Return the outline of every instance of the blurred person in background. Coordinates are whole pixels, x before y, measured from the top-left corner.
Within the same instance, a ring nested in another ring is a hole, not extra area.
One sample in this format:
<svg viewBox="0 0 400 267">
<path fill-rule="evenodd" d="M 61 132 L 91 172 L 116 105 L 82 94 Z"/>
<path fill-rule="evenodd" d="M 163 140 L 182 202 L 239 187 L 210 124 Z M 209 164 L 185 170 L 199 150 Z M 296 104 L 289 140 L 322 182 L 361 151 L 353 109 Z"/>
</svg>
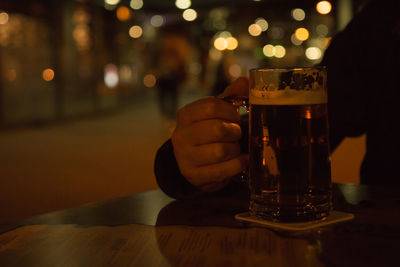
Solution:
<svg viewBox="0 0 400 267">
<path fill-rule="evenodd" d="M 225 53 L 223 53 L 221 59 L 218 64 L 216 69 L 215 80 L 214 84 L 212 88 L 212 95 L 215 96 L 222 94 L 225 89 L 231 82 L 228 69 L 231 62 L 230 62 L 229 58 L 229 54 Z"/>
<path fill-rule="evenodd" d="M 400 177 L 398 170 L 400 143 L 400 122 L 398 104 L 399 79 L 400 75 L 400 17 L 398 13 L 400 9 L 399 1 L 380 0 L 382 1 L 371 1 L 349 24 L 341 33 L 334 37 L 320 64 L 328 67 L 328 102 L 330 125 L 330 141 L 332 150 L 336 148 L 345 137 L 352 137 L 367 133 L 367 151 L 360 172 L 361 184 L 400 185 Z M 155 161 L 155 173 L 159 185 L 166 194 L 176 198 L 189 197 L 206 192 L 235 191 L 245 189 L 243 185 L 235 182 L 232 178 L 238 175 L 247 168 L 246 146 L 248 137 L 246 124 L 242 121 L 236 108 L 218 98 L 208 97 L 194 102 L 181 109 L 178 114 L 177 126 L 172 136 L 158 151 Z M 248 95 L 248 78 L 240 78 L 226 88 L 222 96 L 235 95 Z"/>
<path fill-rule="evenodd" d="M 190 45 L 183 35 L 168 30 L 163 36 L 160 43 L 160 50 L 156 59 L 158 66 L 158 78 L 157 85 L 159 92 L 159 105 L 161 114 L 167 121 L 171 121 L 175 120 L 178 104 L 178 93 L 187 76 L 186 71 L 186 64 L 190 55 Z"/>
</svg>

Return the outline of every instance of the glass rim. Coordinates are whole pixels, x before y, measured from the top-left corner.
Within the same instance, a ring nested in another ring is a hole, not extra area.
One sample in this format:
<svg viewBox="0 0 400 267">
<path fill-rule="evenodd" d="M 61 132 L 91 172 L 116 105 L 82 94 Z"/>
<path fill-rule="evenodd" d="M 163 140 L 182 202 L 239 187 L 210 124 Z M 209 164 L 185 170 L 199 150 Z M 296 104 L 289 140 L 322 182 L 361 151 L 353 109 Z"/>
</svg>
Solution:
<svg viewBox="0 0 400 267">
<path fill-rule="evenodd" d="M 326 71 L 328 67 L 324 66 L 315 66 L 313 67 L 305 67 L 281 68 L 266 68 L 268 67 L 253 68 L 249 70 L 250 74 L 252 72 L 284 72 L 295 71 L 299 71 L 303 70 L 307 71 L 315 69 L 316 70 L 322 70 Z"/>
</svg>

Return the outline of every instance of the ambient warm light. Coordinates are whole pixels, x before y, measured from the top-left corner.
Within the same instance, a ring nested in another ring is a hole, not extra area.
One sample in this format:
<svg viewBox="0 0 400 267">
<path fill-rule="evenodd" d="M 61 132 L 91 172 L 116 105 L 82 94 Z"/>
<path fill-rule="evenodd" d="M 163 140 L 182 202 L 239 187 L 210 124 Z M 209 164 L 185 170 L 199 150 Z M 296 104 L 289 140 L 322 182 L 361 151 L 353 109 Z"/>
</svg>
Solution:
<svg viewBox="0 0 400 267">
<path fill-rule="evenodd" d="M 135 10 L 138 10 L 142 8 L 143 6 L 143 0 L 131 0 L 130 5 L 131 8 Z"/>
<path fill-rule="evenodd" d="M 109 88 L 113 88 L 117 86 L 119 82 L 118 69 L 116 65 L 112 64 L 109 64 L 105 66 L 104 71 L 104 81 L 105 85 Z"/>
<path fill-rule="evenodd" d="M 221 37 L 226 38 L 232 37 L 232 34 L 228 31 L 224 31 L 217 33 L 217 37 Z"/>
<path fill-rule="evenodd" d="M 329 31 L 329 29 L 326 25 L 322 24 L 318 24 L 320 25 L 317 25 L 316 30 L 317 34 L 324 37 L 328 35 Z"/>
<path fill-rule="evenodd" d="M 182 15 L 185 20 L 188 21 L 194 21 L 197 17 L 197 12 L 193 9 L 186 9 L 183 13 Z"/>
<path fill-rule="evenodd" d="M 240 65 L 236 64 L 233 64 L 229 66 L 229 73 L 233 78 L 237 78 L 241 76 L 242 74 L 242 67 L 241 69 Z"/>
<path fill-rule="evenodd" d="M 156 75 L 150 74 L 148 74 L 144 76 L 143 82 L 146 87 L 150 88 L 155 86 L 157 82 L 157 80 L 155 76 Z"/>
<path fill-rule="evenodd" d="M 331 3 L 328 1 L 321 1 L 317 3 L 316 8 L 317 12 L 324 15 L 329 14 L 332 8 L 332 7 Z"/>
<path fill-rule="evenodd" d="M 226 49 L 227 49 L 228 45 L 228 43 L 226 39 L 222 37 L 217 37 L 219 38 L 216 38 L 214 42 L 214 46 L 217 50 L 222 51 Z"/>
<path fill-rule="evenodd" d="M 255 20 L 255 25 L 256 23 L 259 27 L 260 25 L 260 27 L 263 32 L 267 30 L 269 26 L 268 22 L 263 18 L 259 18 Z"/>
<path fill-rule="evenodd" d="M 47 81 L 48 82 L 52 81 L 54 78 L 55 74 L 53 70 L 49 68 L 48 68 L 44 70 L 42 74 L 43 80 Z"/>
<path fill-rule="evenodd" d="M 297 21 L 303 21 L 305 18 L 305 11 L 303 9 L 297 8 L 292 10 L 291 14 L 294 20 L 295 19 Z"/>
<path fill-rule="evenodd" d="M 317 60 L 321 58 L 322 54 L 321 50 L 319 48 L 315 47 L 310 47 L 306 49 L 305 54 L 308 59 L 313 60 Z"/>
<path fill-rule="evenodd" d="M 122 21 L 126 21 L 130 19 L 131 17 L 131 12 L 129 8 L 124 6 L 122 6 L 118 8 L 116 12 L 116 17 L 117 15 L 118 20 Z"/>
<path fill-rule="evenodd" d="M 278 45 L 274 47 L 275 49 L 275 57 L 278 58 L 282 58 L 284 57 L 286 53 L 286 49 L 282 46 L 280 45 Z"/>
<path fill-rule="evenodd" d="M 269 44 L 268 44 L 264 46 L 263 49 L 263 54 L 267 57 L 273 57 L 275 54 L 275 47 L 273 45 Z"/>
<path fill-rule="evenodd" d="M 105 0 L 104 2 L 109 5 L 113 5 L 113 6 L 117 5 L 120 1 L 121 0 Z"/>
<path fill-rule="evenodd" d="M 309 31 L 305 28 L 300 28 L 296 29 L 295 33 L 295 37 L 300 41 L 304 41 L 308 39 L 309 37 Z"/>
<path fill-rule="evenodd" d="M 191 5 L 191 1 L 189 0 L 176 0 L 175 3 L 176 7 L 180 9 L 186 9 L 190 7 Z"/>
<path fill-rule="evenodd" d="M 9 15 L 5 12 L 0 12 L 0 25 L 3 25 L 8 23 L 9 19 Z"/>
<path fill-rule="evenodd" d="M 248 31 L 250 35 L 255 36 L 259 36 L 262 32 L 262 30 L 260 26 L 256 24 L 252 24 L 248 27 Z"/>
<path fill-rule="evenodd" d="M 227 49 L 230 50 L 235 50 L 238 46 L 238 42 L 236 38 L 234 37 L 228 37 L 227 39 L 226 37 L 227 45 Z"/>
<path fill-rule="evenodd" d="M 155 27 L 159 27 L 163 25 L 165 21 L 164 17 L 160 15 L 156 15 L 152 16 L 150 20 L 150 24 Z"/>
<path fill-rule="evenodd" d="M 143 32 L 142 28 L 140 26 L 136 25 L 134 26 L 132 26 L 129 31 L 129 35 L 133 38 L 140 38 L 142 36 Z"/>
</svg>

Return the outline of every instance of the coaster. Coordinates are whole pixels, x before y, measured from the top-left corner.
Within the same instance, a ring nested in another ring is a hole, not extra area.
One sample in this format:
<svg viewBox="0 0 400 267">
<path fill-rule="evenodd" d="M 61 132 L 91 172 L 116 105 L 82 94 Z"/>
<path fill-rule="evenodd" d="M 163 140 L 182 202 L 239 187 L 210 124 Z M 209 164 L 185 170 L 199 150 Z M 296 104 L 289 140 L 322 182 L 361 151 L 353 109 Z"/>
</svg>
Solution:
<svg viewBox="0 0 400 267">
<path fill-rule="evenodd" d="M 354 219 L 354 215 L 350 213 L 343 212 L 337 211 L 331 211 L 330 215 L 322 220 L 318 220 L 306 222 L 290 223 L 283 223 L 263 220 L 254 216 L 251 216 L 248 212 L 242 213 L 235 215 L 235 219 L 242 221 L 249 222 L 261 225 L 274 230 L 295 231 L 303 231 L 310 230 L 321 227 L 342 222 L 348 221 Z"/>
</svg>

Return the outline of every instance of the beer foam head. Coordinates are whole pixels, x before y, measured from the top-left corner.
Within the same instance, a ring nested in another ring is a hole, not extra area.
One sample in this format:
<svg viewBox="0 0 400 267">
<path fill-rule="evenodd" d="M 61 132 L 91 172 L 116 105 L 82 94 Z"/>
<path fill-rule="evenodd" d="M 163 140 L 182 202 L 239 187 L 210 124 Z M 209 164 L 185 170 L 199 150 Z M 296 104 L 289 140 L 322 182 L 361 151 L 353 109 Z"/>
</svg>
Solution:
<svg viewBox="0 0 400 267">
<path fill-rule="evenodd" d="M 327 103 L 326 78 L 326 71 L 325 67 L 315 67 L 311 68 L 277 69 L 255 69 L 250 71 L 250 93 L 249 98 L 250 104 L 261 105 L 293 105 L 318 104 Z"/>
<path fill-rule="evenodd" d="M 250 93 L 249 100 L 250 104 L 259 105 L 297 105 L 314 104 L 318 104 L 327 103 L 327 95 L 326 90 L 307 90 L 309 91 L 301 90 L 289 89 L 282 90 L 270 91 L 254 90 L 250 89 Z"/>
</svg>

